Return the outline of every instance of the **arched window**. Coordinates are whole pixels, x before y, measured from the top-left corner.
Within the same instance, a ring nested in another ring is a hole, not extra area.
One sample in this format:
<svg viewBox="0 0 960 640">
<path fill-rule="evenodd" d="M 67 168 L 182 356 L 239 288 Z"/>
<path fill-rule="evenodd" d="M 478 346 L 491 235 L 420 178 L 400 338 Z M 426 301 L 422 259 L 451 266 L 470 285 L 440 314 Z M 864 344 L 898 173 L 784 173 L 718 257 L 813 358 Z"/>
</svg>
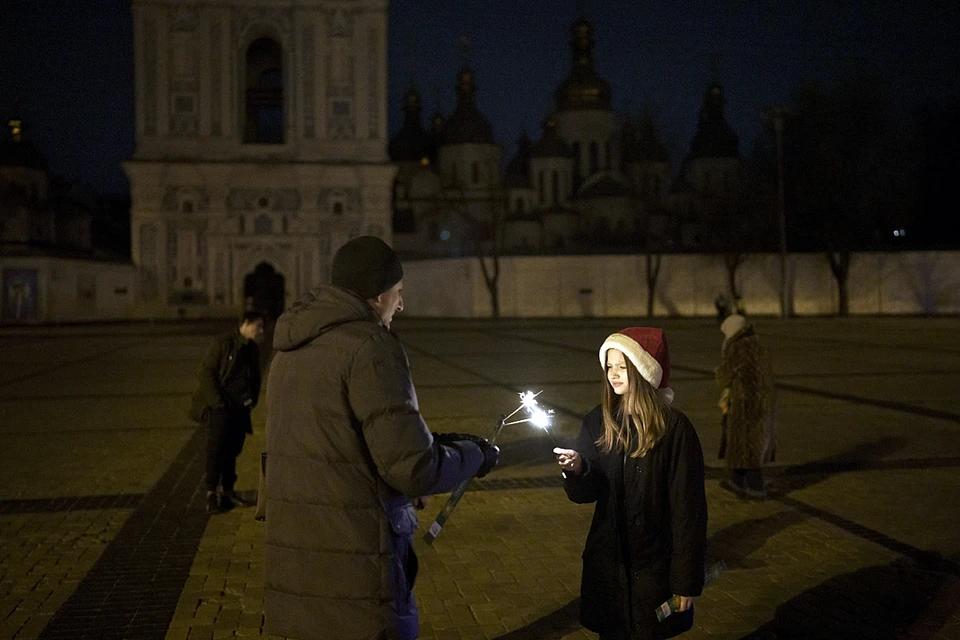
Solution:
<svg viewBox="0 0 960 640">
<path fill-rule="evenodd" d="M 472 180 L 473 184 L 478 184 L 480 181 L 480 170 L 478 162 L 474 161 L 472 164 Z"/>
<path fill-rule="evenodd" d="M 607 170 L 610 170 L 612 167 L 612 155 L 611 144 L 608 142 L 604 143 L 605 155 L 605 165 Z"/>
<path fill-rule="evenodd" d="M 590 176 L 594 174 L 599 170 L 599 150 L 597 142 L 591 141 L 589 148 Z"/>
<path fill-rule="evenodd" d="M 545 199 L 545 180 L 544 171 L 540 169 L 538 176 L 539 198 L 539 203 L 544 205 Z"/>
<path fill-rule="evenodd" d="M 559 202 L 559 176 L 557 170 L 552 170 L 552 200 L 555 205 Z"/>
<path fill-rule="evenodd" d="M 519 196 L 516 200 L 516 211 L 522 214 L 525 210 L 525 202 L 523 198 Z"/>
<path fill-rule="evenodd" d="M 282 50 L 277 42 L 269 38 L 261 38 L 254 41 L 246 50 L 246 67 L 245 122 L 244 141 L 248 143 L 275 144 L 282 144 L 284 132 L 283 111 L 283 83 Z"/>
</svg>

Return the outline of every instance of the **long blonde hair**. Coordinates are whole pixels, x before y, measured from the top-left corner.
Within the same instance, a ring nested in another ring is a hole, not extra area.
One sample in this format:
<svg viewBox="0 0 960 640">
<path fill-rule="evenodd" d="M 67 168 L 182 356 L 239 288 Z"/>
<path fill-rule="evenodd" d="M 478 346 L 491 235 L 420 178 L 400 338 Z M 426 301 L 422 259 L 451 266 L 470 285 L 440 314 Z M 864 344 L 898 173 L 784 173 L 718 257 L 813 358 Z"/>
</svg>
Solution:
<svg viewBox="0 0 960 640">
<path fill-rule="evenodd" d="M 636 368 L 628 358 L 624 358 L 627 372 L 627 391 L 620 397 L 613 390 L 607 378 L 606 364 L 603 370 L 604 374 L 602 395 L 603 433 L 596 443 L 603 453 L 609 453 L 615 449 L 623 452 L 633 458 L 639 458 L 646 454 L 659 440 L 664 434 L 669 405 L 659 392 L 641 376 Z"/>
</svg>

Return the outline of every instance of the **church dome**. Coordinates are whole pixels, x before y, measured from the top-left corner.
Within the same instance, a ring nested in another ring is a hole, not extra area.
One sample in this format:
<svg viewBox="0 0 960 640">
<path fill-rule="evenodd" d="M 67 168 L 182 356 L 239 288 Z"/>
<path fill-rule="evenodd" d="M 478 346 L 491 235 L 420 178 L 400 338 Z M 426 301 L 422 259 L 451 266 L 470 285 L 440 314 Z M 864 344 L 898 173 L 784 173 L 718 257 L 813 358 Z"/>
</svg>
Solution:
<svg viewBox="0 0 960 640">
<path fill-rule="evenodd" d="M 457 105 L 449 120 L 444 126 L 443 145 L 462 144 L 494 144 L 493 130 L 489 120 L 477 109 L 475 96 L 476 92 L 473 70 L 465 64 L 458 73 L 457 90 Z"/>
<path fill-rule="evenodd" d="M 420 95 L 415 88 L 411 88 L 404 96 L 404 108 L 405 116 L 404 123 L 389 144 L 388 150 L 391 160 L 396 162 L 409 161 L 420 161 L 433 155 L 430 136 L 423 126 L 421 116 L 422 107 Z"/>
<path fill-rule="evenodd" d="M 552 118 L 548 117 L 544 122 L 543 127 L 543 133 L 540 139 L 531 147 L 529 155 L 533 158 L 569 158 L 573 157 L 573 152 L 571 148 L 560 136 L 557 130 L 556 121 Z"/>
<path fill-rule="evenodd" d="M 725 102 L 721 85 L 715 82 L 707 88 L 701 109 L 696 133 L 692 142 L 688 158 L 714 158 L 739 157 L 738 138 L 726 121 L 724 115 Z"/>
<path fill-rule="evenodd" d="M 669 161 L 669 154 L 657 135 L 655 124 L 649 113 L 645 113 L 637 121 L 629 120 L 625 123 L 622 133 L 623 164 L 663 163 Z"/>
<path fill-rule="evenodd" d="M 530 188 L 529 169 L 529 165 L 531 141 L 524 130 L 517 139 L 517 154 L 510 160 L 504 173 L 503 186 L 507 188 Z"/>
<path fill-rule="evenodd" d="M 555 91 L 555 99 L 558 110 L 602 109 L 611 110 L 612 94 L 610 84 L 595 72 L 593 58 L 593 29 L 590 22 L 581 17 L 572 24 L 570 45 L 572 56 L 572 68 L 567 77 Z"/>
<path fill-rule="evenodd" d="M 14 118 L 7 124 L 10 128 L 10 135 L 0 146 L 0 166 L 13 166 L 40 169 L 47 169 L 47 160 L 31 140 L 25 138 L 22 133 L 24 126 L 18 118 Z"/>
</svg>

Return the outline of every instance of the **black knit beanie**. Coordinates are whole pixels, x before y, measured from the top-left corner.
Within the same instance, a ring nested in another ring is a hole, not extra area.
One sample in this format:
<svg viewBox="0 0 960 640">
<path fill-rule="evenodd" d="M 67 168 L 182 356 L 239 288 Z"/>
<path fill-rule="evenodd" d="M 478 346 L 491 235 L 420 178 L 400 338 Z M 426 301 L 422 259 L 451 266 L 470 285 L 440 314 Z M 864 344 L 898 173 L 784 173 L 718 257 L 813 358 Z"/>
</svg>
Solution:
<svg viewBox="0 0 960 640">
<path fill-rule="evenodd" d="M 403 278 L 403 270 L 399 259 L 394 251 L 380 238 L 373 236 L 361 236 L 348 242 L 338 249 L 334 256 L 332 266 L 332 284 L 353 292 L 366 299 L 374 298 L 392 287 Z"/>
</svg>

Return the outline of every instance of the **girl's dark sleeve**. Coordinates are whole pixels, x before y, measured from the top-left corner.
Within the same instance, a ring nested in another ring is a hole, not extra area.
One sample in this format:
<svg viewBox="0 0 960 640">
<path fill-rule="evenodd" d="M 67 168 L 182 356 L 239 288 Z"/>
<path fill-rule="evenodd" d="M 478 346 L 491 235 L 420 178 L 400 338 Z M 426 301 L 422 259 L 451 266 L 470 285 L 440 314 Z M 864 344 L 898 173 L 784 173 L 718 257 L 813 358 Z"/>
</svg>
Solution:
<svg viewBox="0 0 960 640">
<path fill-rule="evenodd" d="M 597 463 L 596 445 L 588 427 L 587 420 L 584 420 L 579 436 L 575 444 L 571 447 L 580 454 L 582 462 L 581 473 L 563 472 L 564 482 L 564 488 L 571 502 L 582 504 L 595 502 L 598 498 L 598 489 L 602 480 L 602 474 Z"/>
<path fill-rule="evenodd" d="M 671 474 L 669 482 L 670 510 L 672 521 L 673 551 L 670 581 L 672 592 L 684 596 L 699 596 L 703 590 L 707 523 L 707 508 L 704 485 L 704 465 L 701 445 L 695 430 L 685 415 L 676 425 Z"/>
</svg>

